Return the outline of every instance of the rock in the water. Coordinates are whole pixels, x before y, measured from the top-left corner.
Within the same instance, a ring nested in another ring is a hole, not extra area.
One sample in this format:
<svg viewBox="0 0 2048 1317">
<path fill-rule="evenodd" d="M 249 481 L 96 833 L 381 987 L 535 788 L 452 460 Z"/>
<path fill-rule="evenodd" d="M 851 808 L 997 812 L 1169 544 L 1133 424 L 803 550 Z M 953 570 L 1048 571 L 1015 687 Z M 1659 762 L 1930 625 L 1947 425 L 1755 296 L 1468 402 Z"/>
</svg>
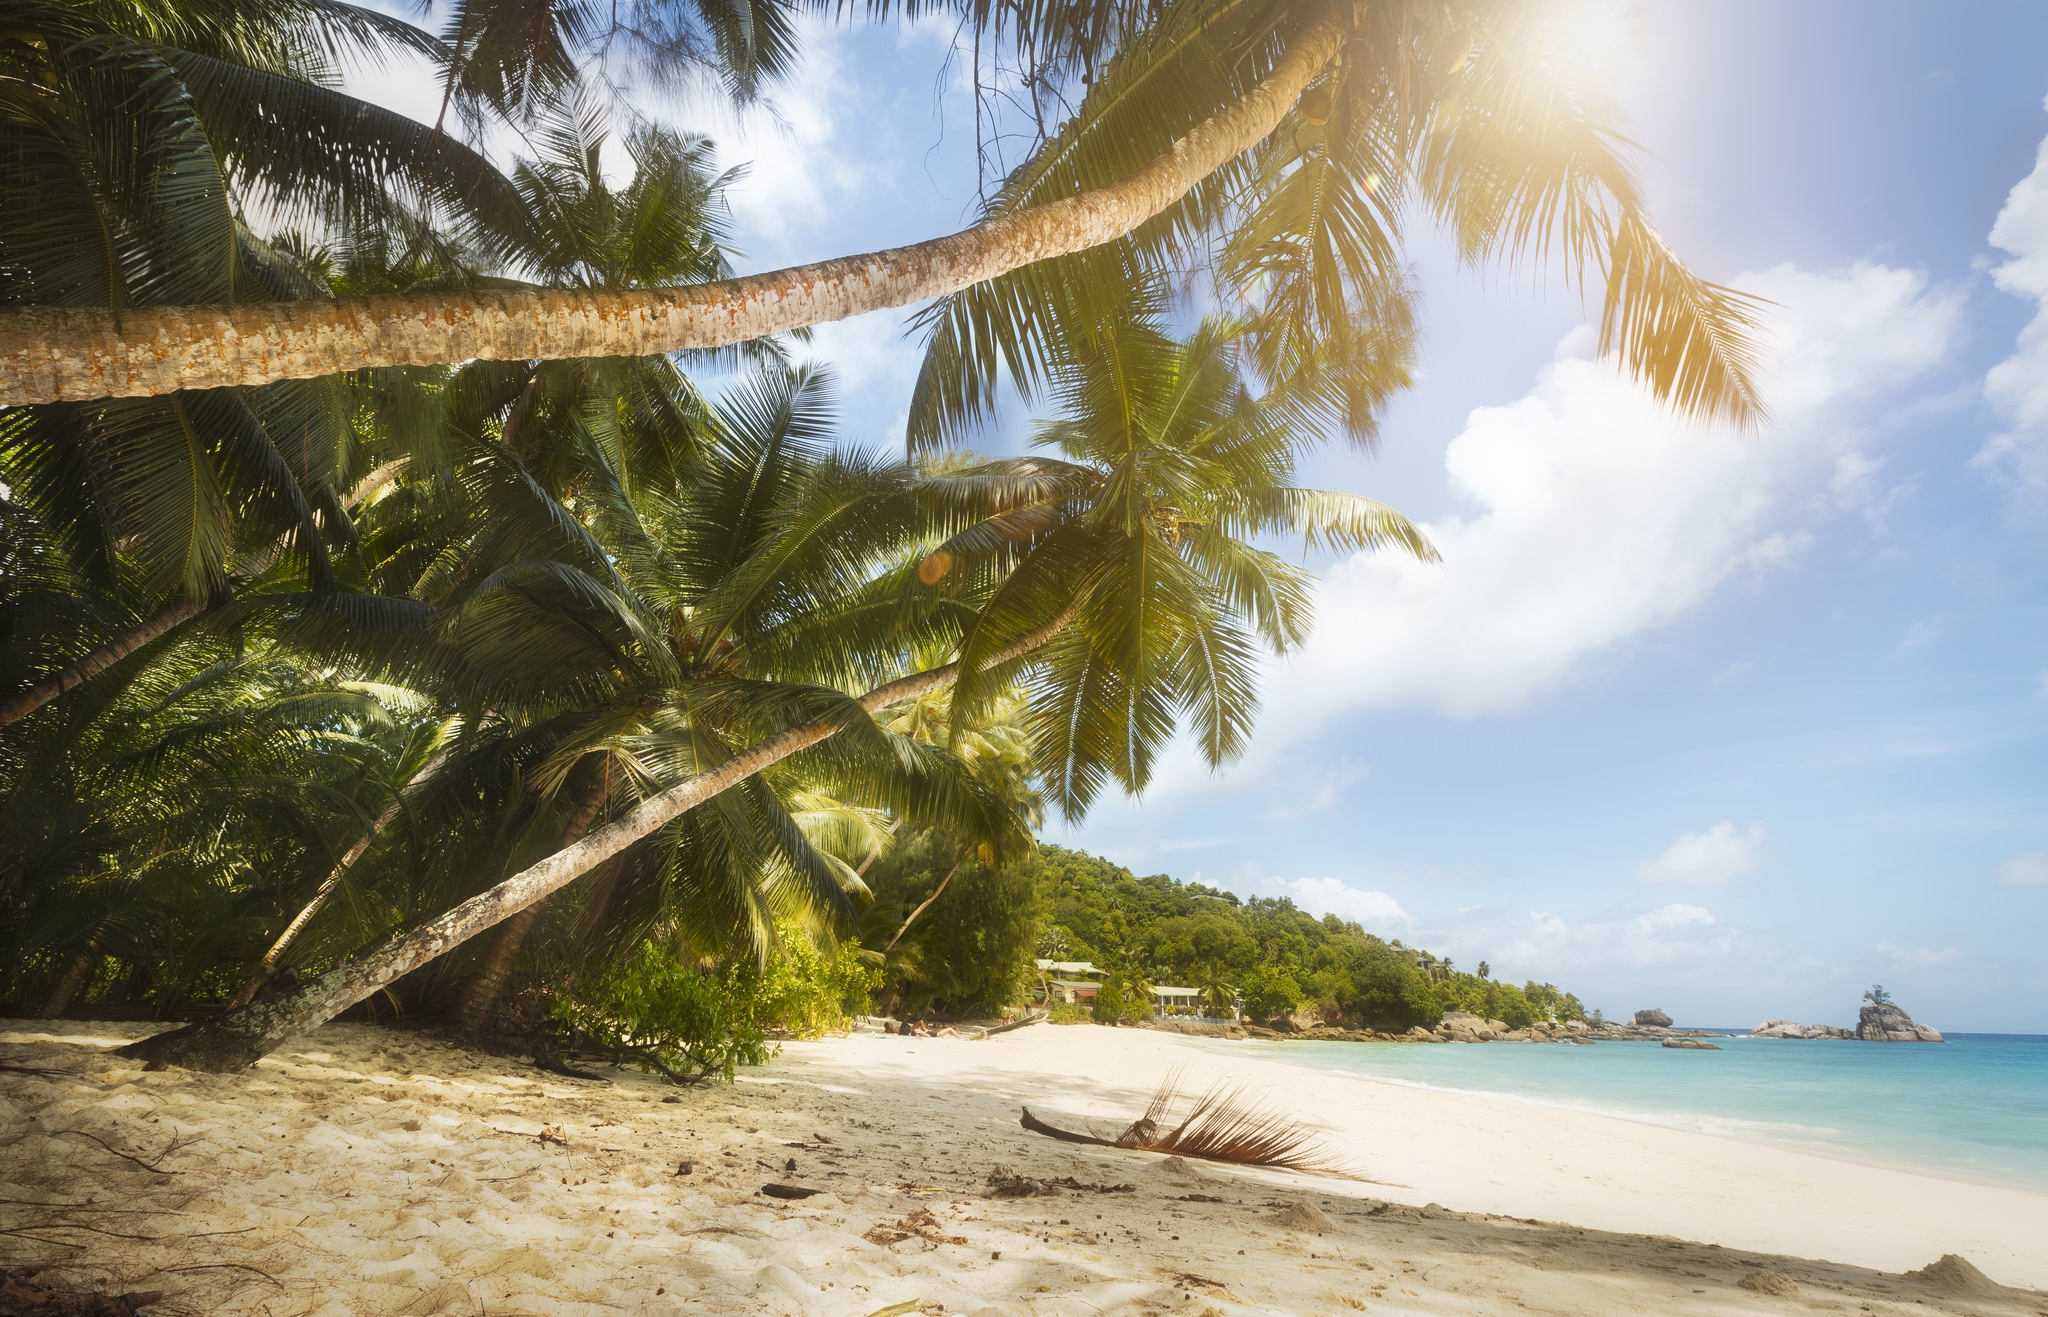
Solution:
<svg viewBox="0 0 2048 1317">
<path fill-rule="evenodd" d="M 1636 1010 L 1632 1021 L 1638 1026 L 1667 1028 L 1672 1026 L 1672 1018 L 1660 1009 Z"/>
<path fill-rule="evenodd" d="M 1852 1039 L 1857 1036 L 1854 1031 L 1833 1026 L 1816 1024 L 1810 1025 L 1785 1020 L 1771 1019 L 1763 1022 L 1751 1031 L 1751 1037 L 1786 1039 Z"/>
<path fill-rule="evenodd" d="M 1790 1277 L 1780 1272 L 1769 1270 L 1756 1270 L 1745 1275 L 1737 1282 L 1738 1288 L 1774 1296 L 1787 1297 L 1796 1295 L 1800 1288 Z"/>
<path fill-rule="evenodd" d="M 1865 1004 L 1861 1009 L 1856 1036 L 1867 1041 L 1927 1042 L 1943 1042 L 1940 1032 L 1928 1027 L 1915 1024 L 1903 1009 L 1894 1005 Z"/>
<path fill-rule="evenodd" d="M 1993 1281 L 1965 1258 L 1954 1254 L 1945 1254 L 1935 1262 L 1923 1268 L 1905 1273 L 1907 1279 L 1914 1280 L 1930 1287 L 1950 1291 L 1989 1295 L 2002 1293 L 2004 1287 Z"/>
<path fill-rule="evenodd" d="M 1695 1050 L 1721 1050 L 1717 1044 L 1693 1038 L 1665 1039 L 1662 1043 L 1663 1048 Z"/>
</svg>

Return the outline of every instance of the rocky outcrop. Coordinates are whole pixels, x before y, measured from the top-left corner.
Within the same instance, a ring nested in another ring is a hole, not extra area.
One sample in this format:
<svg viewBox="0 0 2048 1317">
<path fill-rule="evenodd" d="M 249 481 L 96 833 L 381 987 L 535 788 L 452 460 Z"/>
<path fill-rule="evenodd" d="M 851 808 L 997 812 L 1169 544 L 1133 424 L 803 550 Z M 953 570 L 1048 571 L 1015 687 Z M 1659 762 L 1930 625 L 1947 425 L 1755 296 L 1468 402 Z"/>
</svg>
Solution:
<svg viewBox="0 0 2048 1317">
<path fill-rule="evenodd" d="M 1252 1036 L 1243 1025 L 1224 1021 L 1184 1020 L 1165 1018 L 1153 1018 L 1141 1022 L 1141 1027 L 1189 1035 L 1244 1039 Z"/>
<path fill-rule="evenodd" d="M 1852 1040 L 1857 1037 L 1855 1031 L 1830 1025 L 1806 1024 L 1785 1020 L 1771 1019 L 1763 1022 L 1751 1030 L 1751 1037 L 1783 1039 L 1821 1039 Z"/>
<path fill-rule="evenodd" d="M 1660 1009 L 1647 1009 L 1635 1011 L 1633 1022 L 1636 1026 L 1649 1027 L 1670 1028 L 1673 1024 L 1672 1018 Z"/>
<path fill-rule="evenodd" d="M 1453 1011 L 1445 1013 L 1435 1032 L 1447 1041 L 1473 1043 L 1499 1040 L 1513 1032 L 1504 1021 L 1483 1019 L 1467 1012 Z"/>
<path fill-rule="evenodd" d="M 1915 1024 L 1904 1010 L 1894 1005 L 1865 1004 L 1861 1009 L 1856 1036 L 1866 1041 L 1911 1042 L 1943 1042 L 1942 1034 L 1930 1027 Z"/>
<path fill-rule="evenodd" d="M 1668 1038 L 1662 1041 L 1662 1047 L 1672 1049 L 1703 1050 L 1721 1050 L 1718 1044 L 1707 1042 L 1697 1038 Z"/>
<path fill-rule="evenodd" d="M 1862 1006 L 1858 1028 L 1854 1030 L 1827 1025 L 1807 1024 L 1778 1019 L 1767 1019 L 1751 1030 L 1751 1037 L 1780 1039 L 1892 1041 L 1901 1042 L 1943 1042 L 1943 1036 L 1931 1027 L 1917 1024 L 1899 1007 L 1887 1004 Z"/>
</svg>

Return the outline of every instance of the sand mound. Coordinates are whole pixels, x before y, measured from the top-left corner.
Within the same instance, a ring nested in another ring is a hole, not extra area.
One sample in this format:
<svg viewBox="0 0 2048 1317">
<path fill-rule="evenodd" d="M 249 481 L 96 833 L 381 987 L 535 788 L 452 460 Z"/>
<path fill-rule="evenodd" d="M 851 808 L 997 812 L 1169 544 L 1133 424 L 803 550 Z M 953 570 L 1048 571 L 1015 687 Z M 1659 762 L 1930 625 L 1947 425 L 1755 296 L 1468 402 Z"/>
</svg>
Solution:
<svg viewBox="0 0 2048 1317">
<path fill-rule="evenodd" d="M 1923 1268 L 1905 1273 L 1907 1278 L 1935 1288 L 1957 1292 L 1988 1295 L 2002 1293 L 2004 1289 L 1966 1259 L 1956 1254 L 1945 1254 L 1935 1262 Z"/>
<path fill-rule="evenodd" d="M 1199 1166 L 1179 1155 L 1170 1155 L 1158 1164 L 1160 1169 L 1170 1174 L 1181 1178 L 1193 1180 L 1203 1180 L 1209 1178 Z"/>
<path fill-rule="evenodd" d="M 1737 1283 L 1739 1288 L 1772 1296 L 1789 1297 L 1797 1294 L 1800 1288 L 1790 1277 L 1780 1272 L 1769 1270 L 1757 1270 L 1744 1275 Z"/>
<path fill-rule="evenodd" d="M 1312 1204 L 1296 1203 L 1270 1215 L 1269 1220 L 1285 1228 L 1307 1232 L 1324 1233 L 1335 1229 L 1335 1223 L 1324 1213 Z"/>
</svg>

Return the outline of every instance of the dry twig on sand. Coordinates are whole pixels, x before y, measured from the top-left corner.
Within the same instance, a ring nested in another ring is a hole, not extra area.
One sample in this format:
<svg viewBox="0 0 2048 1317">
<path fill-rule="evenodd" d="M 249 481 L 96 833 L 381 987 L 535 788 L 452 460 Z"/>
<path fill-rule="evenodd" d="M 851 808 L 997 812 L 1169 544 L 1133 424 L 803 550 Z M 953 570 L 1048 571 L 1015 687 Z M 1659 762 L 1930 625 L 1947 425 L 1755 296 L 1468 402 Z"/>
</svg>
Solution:
<svg viewBox="0 0 2048 1317">
<path fill-rule="evenodd" d="M 1351 1178 L 1358 1177 L 1319 1145 L 1318 1136 L 1286 1112 L 1257 1101 L 1245 1088 L 1218 1084 L 1194 1100 L 1184 1116 L 1169 1127 L 1169 1112 L 1182 1099 L 1177 1072 L 1168 1075 L 1151 1099 L 1145 1113 L 1114 1138 L 1061 1129 L 1042 1121 L 1024 1107 L 1021 1123 L 1025 1129 L 1067 1142 L 1142 1150 L 1227 1163 L 1264 1166 Z"/>
</svg>

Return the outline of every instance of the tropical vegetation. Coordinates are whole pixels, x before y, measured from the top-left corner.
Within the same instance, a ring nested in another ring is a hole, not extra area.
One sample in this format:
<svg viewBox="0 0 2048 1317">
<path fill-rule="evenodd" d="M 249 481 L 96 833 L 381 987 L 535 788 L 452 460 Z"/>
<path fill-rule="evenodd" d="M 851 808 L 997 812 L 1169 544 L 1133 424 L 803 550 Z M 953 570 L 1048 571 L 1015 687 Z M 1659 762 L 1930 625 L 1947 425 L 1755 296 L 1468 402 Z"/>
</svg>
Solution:
<svg viewBox="0 0 2048 1317">
<path fill-rule="evenodd" d="M 655 115 L 650 90 L 693 82 L 744 102 L 797 67 L 796 0 L 455 1 L 437 30 L 340 0 L 0 0 L 0 998 L 53 1015 L 76 1003 L 203 1019 L 132 1048 L 150 1059 L 232 1071 L 343 1010 L 550 1026 L 678 1074 L 727 1071 L 772 1031 L 829 1028 L 873 975 L 901 1002 L 987 1005 L 1014 997 L 1041 918 L 1119 965 L 1107 1010 L 1135 1009 L 1154 970 L 1341 1019 L 1396 1019 L 1480 988 L 1423 978 L 1394 945 L 1247 905 L 1244 926 L 1296 930 L 1250 955 L 1209 925 L 1091 923 L 1029 860 L 1044 810 L 1078 819 L 1106 788 L 1137 794 L 1176 735 L 1219 767 L 1252 735 L 1259 664 L 1308 635 L 1313 575 L 1286 551 L 1434 553 L 1414 526 L 1378 502 L 1300 484 L 1303 459 L 1335 438 L 1370 446 L 1385 403 L 1408 383 L 1416 324 L 1403 256 L 1407 225 L 1435 222 L 1475 266 L 1554 262 L 1600 291 L 1602 343 L 1661 399 L 1698 415 L 1755 422 L 1749 302 L 1688 272 L 1647 222 L 1612 107 L 1546 36 L 1537 9 L 1443 0 L 1267 6 L 1242 0 L 923 0 L 820 7 L 855 22 L 951 13 L 966 39 L 1029 62 L 1042 92 L 975 227 L 950 239 L 801 271 L 744 276 L 713 144 Z M 902 455 L 866 451 L 839 437 L 829 366 L 801 359 L 809 323 L 931 296 Z M 418 123 L 349 94 L 348 68 L 402 58 L 438 71 L 440 118 Z M 1008 388 L 1045 416 L 1022 457 L 970 453 Z"/>
</svg>

